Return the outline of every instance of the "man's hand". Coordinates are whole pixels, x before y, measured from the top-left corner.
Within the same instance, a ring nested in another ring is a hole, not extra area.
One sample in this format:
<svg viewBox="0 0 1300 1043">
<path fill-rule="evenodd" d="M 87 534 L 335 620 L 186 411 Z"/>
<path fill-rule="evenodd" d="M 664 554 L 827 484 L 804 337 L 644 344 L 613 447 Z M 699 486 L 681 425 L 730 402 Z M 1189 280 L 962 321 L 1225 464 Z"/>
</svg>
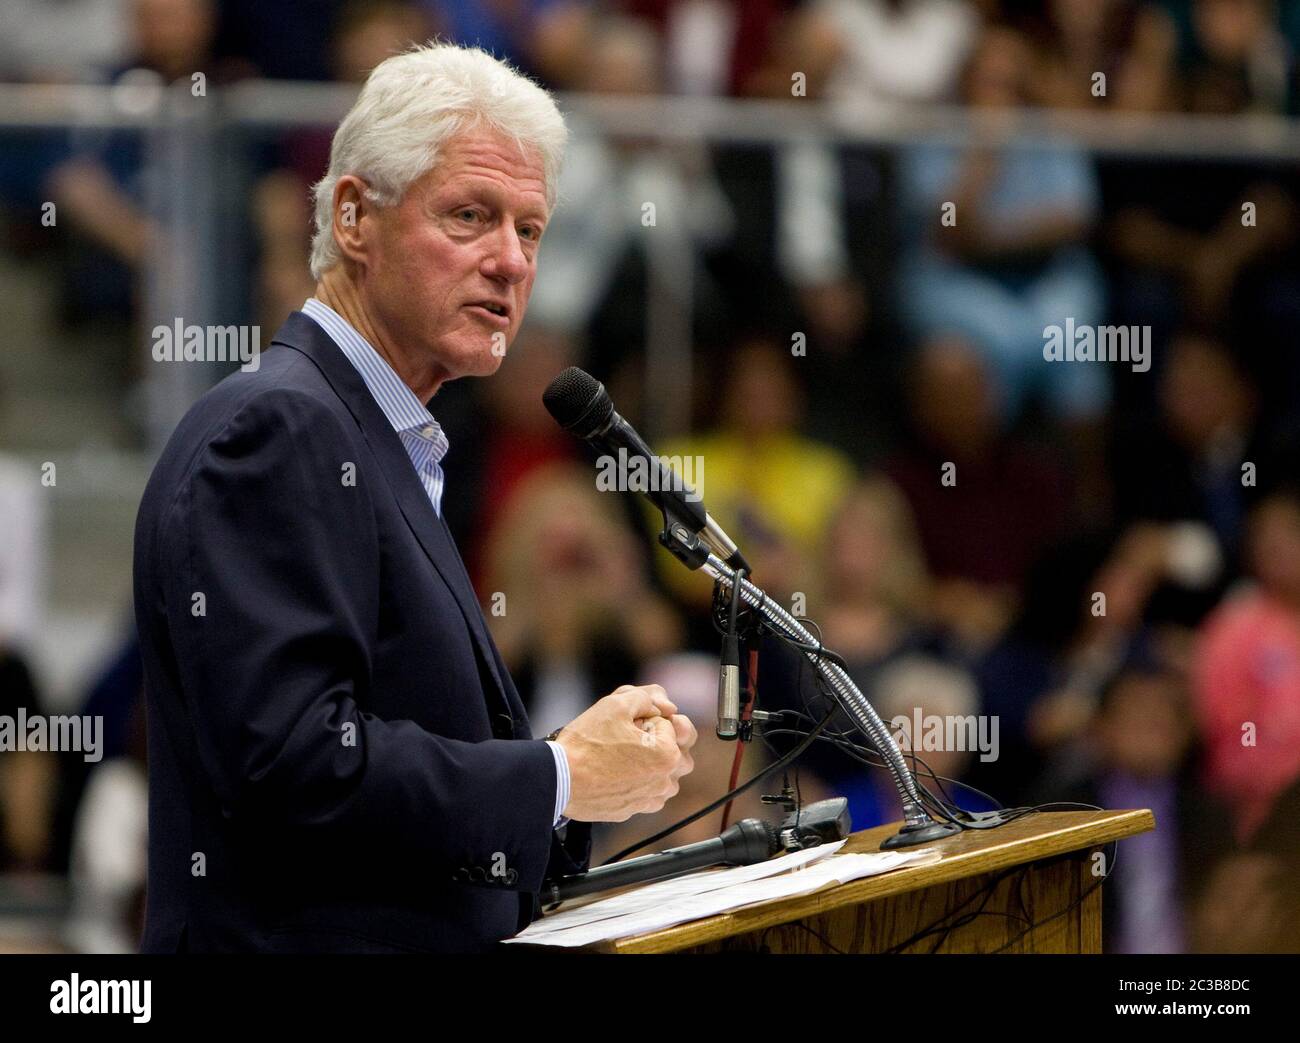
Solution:
<svg viewBox="0 0 1300 1043">
<path fill-rule="evenodd" d="M 698 737 L 688 717 L 679 714 L 661 686 L 623 686 L 605 697 L 561 730 L 557 739 L 567 755 L 570 772 L 570 800 L 562 814 L 578 821 L 623 822 L 634 814 L 656 812 L 679 791 L 678 780 L 695 767 L 690 752 Z"/>
</svg>

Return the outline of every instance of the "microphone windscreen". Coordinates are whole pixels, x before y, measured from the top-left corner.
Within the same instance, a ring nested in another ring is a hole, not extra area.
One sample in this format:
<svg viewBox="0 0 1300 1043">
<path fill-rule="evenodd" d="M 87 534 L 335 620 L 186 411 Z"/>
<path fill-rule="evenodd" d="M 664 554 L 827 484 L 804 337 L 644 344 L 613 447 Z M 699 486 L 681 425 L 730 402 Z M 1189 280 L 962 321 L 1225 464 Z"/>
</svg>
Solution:
<svg viewBox="0 0 1300 1043">
<path fill-rule="evenodd" d="M 579 438 L 586 438 L 603 428 L 613 413 L 613 404 L 602 383 L 578 367 L 568 367 L 552 381 L 543 394 L 543 403 L 550 414 L 559 424 Z"/>
</svg>

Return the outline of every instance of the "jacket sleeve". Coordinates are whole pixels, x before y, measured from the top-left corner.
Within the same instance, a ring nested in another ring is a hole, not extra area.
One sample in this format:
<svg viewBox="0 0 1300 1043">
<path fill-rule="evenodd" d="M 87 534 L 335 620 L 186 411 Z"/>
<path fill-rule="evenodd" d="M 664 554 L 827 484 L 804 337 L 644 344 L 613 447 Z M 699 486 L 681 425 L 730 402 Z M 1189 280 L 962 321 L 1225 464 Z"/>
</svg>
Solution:
<svg viewBox="0 0 1300 1043">
<path fill-rule="evenodd" d="M 432 734 L 410 721 L 380 719 L 359 709 L 357 698 L 369 685 L 378 626 L 379 544 L 370 481 L 355 441 L 333 410 L 304 392 L 275 388 L 251 399 L 201 450 L 168 511 L 160 547 L 169 635 L 203 772 L 227 817 L 328 843 L 363 845 L 378 858 L 404 859 L 442 879 L 463 878 L 479 866 L 496 877 L 514 869 L 513 888 L 539 888 L 551 853 L 556 768 L 544 741 L 460 741 Z"/>
</svg>

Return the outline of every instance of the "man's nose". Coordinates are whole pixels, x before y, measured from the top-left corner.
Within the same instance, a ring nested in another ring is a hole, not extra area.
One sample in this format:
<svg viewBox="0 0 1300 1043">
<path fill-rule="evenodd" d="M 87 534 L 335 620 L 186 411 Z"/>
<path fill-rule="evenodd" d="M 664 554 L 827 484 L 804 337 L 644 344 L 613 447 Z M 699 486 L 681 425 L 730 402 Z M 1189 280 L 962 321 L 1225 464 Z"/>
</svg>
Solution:
<svg viewBox="0 0 1300 1043">
<path fill-rule="evenodd" d="M 512 228 L 507 227 L 502 230 L 483 262 L 483 274 L 490 278 L 502 279 L 511 284 L 519 283 L 527 276 L 529 265 L 529 260 L 523 249 L 518 233 Z"/>
</svg>

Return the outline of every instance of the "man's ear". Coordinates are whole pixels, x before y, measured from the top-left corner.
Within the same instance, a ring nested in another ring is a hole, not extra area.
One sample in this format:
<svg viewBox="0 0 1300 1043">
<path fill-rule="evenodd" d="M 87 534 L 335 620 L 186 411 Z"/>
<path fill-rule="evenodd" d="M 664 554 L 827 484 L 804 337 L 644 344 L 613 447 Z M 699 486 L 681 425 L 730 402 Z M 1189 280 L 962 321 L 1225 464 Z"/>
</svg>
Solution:
<svg viewBox="0 0 1300 1043">
<path fill-rule="evenodd" d="M 333 234 L 341 255 L 350 260 L 364 263 L 369 252 L 363 222 L 373 218 L 375 204 L 366 198 L 365 193 L 367 187 L 364 181 L 354 175 L 343 175 L 338 180 L 333 191 Z"/>
</svg>

